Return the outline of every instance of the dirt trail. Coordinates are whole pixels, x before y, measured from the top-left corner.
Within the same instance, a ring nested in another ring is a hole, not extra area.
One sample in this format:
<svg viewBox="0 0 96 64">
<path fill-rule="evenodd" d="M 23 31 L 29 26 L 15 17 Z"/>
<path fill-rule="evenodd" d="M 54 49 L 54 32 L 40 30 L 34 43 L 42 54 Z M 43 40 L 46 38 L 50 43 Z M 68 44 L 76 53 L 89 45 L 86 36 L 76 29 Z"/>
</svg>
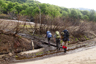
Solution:
<svg viewBox="0 0 96 64">
<path fill-rule="evenodd" d="M 11 63 L 14 64 L 63 64 L 61 63 L 66 64 L 96 64 L 96 48 L 92 48 L 94 49 L 91 49 L 84 51 L 71 54 L 58 56 L 48 58 L 36 61 L 31 61 L 18 63 Z"/>
<path fill-rule="evenodd" d="M 48 55 L 51 57 L 41 58 L 43 59 L 39 58 L 36 58 L 39 60 L 35 60 L 31 59 L 25 60 L 18 62 L 14 63 L 16 62 L 10 63 L 13 64 L 63 64 L 61 63 L 66 64 L 96 64 L 96 45 L 91 43 L 93 43 L 93 42 L 96 43 L 96 38 L 91 40 L 89 40 L 82 43 L 86 43 L 86 42 L 90 45 L 91 44 L 91 47 L 88 48 L 87 46 L 85 50 L 85 48 L 81 48 L 76 50 L 70 51 L 65 54 L 64 53 L 62 54 L 61 55 L 56 53 L 56 54 L 52 56 Z M 71 51 L 71 55 L 70 53 Z"/>
</svg>

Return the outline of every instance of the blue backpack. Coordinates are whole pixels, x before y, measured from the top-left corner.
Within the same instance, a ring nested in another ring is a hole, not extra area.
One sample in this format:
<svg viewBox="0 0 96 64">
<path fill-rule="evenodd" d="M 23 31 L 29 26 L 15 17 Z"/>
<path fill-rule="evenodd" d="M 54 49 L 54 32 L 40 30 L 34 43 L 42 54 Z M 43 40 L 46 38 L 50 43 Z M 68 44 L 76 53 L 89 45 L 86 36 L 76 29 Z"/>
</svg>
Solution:
<svg viewBox="0 0 96 64">
<path fill-rule="evenodd" d="M 47 31 L 47 37 L 50 38 L 52 37 L 52 35 L 50 31 Z"/>
</svg>

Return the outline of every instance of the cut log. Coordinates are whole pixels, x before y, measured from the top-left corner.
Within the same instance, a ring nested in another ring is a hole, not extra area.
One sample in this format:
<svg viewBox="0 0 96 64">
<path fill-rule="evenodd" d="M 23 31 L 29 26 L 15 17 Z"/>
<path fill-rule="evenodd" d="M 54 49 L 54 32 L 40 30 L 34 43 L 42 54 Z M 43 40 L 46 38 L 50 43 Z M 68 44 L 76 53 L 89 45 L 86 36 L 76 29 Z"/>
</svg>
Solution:
<svg viewBox="0 0 96 64">
<path fill-rule="evenodd" d="M 44 51 L 44 48 L 40 48 L 42 49 L 32 50 L 19 53 L 20 55 L 29 54 L 36 53 Z"/>
</svg>

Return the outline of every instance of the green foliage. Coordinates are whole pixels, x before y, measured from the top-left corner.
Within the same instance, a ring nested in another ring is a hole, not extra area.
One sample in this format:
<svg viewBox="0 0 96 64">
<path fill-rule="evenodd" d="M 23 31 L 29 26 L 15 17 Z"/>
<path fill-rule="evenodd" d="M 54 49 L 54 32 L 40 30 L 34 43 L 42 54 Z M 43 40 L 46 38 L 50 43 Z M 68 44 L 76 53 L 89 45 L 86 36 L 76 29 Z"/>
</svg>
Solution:
<svg viewBox="0 0 96 64">
<path fill-rule="evenodd" d="M 47 6 L 47 11 L 49 16 L 55 17 L 60 16 L 60 14 L 59 10 L 54 7 L 56 6 L 51 6 L 51 4 L 48 8 Z"/>
<path fill-rule="evenodd" d="M 15 8 L 19 14 L 22 10 L 22 6 L 20 5 L 16 5 Z"/>
<path fill-rule="evenodd" d="M 8 3 L 7 7 L 8 11 L 11 11 L 11 8 L 13 8 L 13 3 L 11 2 L 9 3 Z"/>
<path fill-rule="evenodd" d="M 48 14 L 47 7 L 47 5 L 45 4 L 40 4 L 40 6 L 41 10 L 42 8 L 41 13 L 46 14 Z"/>
<path fill-rule="evenodd" d="M 33 8 L 34 7 L 28 7 L 25 11 L 25 15 L 27 15 L 32 16 Z"/>
<path fill-rule="evenodd" d="M 1 14 L 3 9 L 2 6 L 4 4 L 3 0 L 0 0 L 0 14 Z"/>
<path fill-rule="evenodd" d="M 96 12 L 93 10 L 89 11 L 85 10 L 83 11 L 76 9 L 72 9 L 74 8 L 69 9 L 64 7 L 61 7 L 54 5 L 43 3 L 38 2 L 40 1 L 30 0 L 0 0 L 0 13 L 7 14 L 11 12 L 11 13 L 25 15 L 26 17 L 26 15 L 30 17 L 33 17 L 37 14 L 39 14 L 39 12 L 41 10 L 41 14 L 47 15 L 53 17 L 51 18 L 59 17 L 68 18 L 72 18 L 74 20 L 75 19 L 79 19 L 92 21 L 96 21 Z M 40 10 L 39 10 L 39 6 L 40 8 Z"/>
<path fill-rule="evenodd" d="M 26 2 L 28 0 L 5 0 L 7 1 L 16 2 L 23 3 L 21 2 Z"/>
<path fill-rule="evenodd" d="M 77 19 L 78 15 L 78 11 L 74 9 L 72 9 L 71 12 L 70 17 L 75 18 L 73 19 Z"/>
<path fill-rule="evenodd" d="M 94 21 L 94 20 L 96 17 L 95 18 L 96 12 L 93 10 L 91 10 L 90 13 L 90 19 L 89 17 L 90 21 Z"/>
<path fill-rule="evenodd" d="M 83 19 L 83 15 L 79 10 L 78 12 L 78 17 L 79 19 Z"/>
<path fill-rule="evenodd" d="M 27 4 L 23 4 L 22 6 L 22 10 L 26 10 L 27 7 L 28 9 L 28 5 Z"/>
<path fill-rule="evenodd" d="M 90 39 L 88 38 L 87 38 L 84 34 L 85 39 L 88 40 Z"/>
<path fill-rule="evenodd" d="M 34 4 L 36 2 L 33 0 L 27 0 L 26 3 L 30 3 Z"/>
<path fill-rule="evenodd" d="M 17 14 L 18 13 L 16 9 L 14 8 L 12 8 L 10 12 L 15 13 L 13 14 Z"/>
<path fill-rule="evenodd" d="M 89 16 L 89 11 L 85 10 L 86 11 L 81 11 L 82 14 L 85 15 Z"/>
<path fill-rule="evenodd" d="M 78 41 L 78 38 L 74 39 L 77 41 Z"/>
<path fill-rule="evenodd" d="M 0 6 L 4 3 L 2 2 L 4 1 L 0 0 Z"/>
<path fill-rule="evenodd" d="M 47 52 L 50 53 L 50 51 Z"/>
<path fill-rule="evenodd" d="M 43 52 L 40 52 L 36 53 L 36 55 L 40 55 L 44 53 Z"/>
<path fill-rule="evenodd" d="M 70 10 L 68 8 L 64 8 L 64 12 L 65 11 L 68 13 L 70 13 Z"/>
<path fill-rule="evenodd" d="M 64 11 L 62 13 L 62 17 L 68 17 L 68 12 Z"/>
<path fill-rule="evenodd" d="M 89 17 L 86 15 L 85 14 L 83 18 L 85 18 L 83 19 L 89 20 Z"/>
<path fill-rule="evenodd" d="M 17 58 L 19 56 L 16 55 L 15 57 Z"/>
</svg>

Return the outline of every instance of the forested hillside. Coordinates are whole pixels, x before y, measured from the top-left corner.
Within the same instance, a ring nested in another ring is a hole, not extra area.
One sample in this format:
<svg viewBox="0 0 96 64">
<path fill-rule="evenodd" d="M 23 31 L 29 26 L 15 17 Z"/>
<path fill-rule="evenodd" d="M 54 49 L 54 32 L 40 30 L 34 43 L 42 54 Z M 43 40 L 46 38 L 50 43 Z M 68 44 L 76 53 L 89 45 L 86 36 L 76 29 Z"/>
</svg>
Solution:
<svg viewBox="0 0 96 64">
<path fill-rule="evenodd" d="M 5 0 L 7 1 L 16 2 L 23 3 L 21 2 L 26 2 L 28 0 Z"/>
<path fill-rule="evenodd" d="M 66 18 L 77 19 L 91 21 L 96 21 L 96 12 L 93 10 L 88 11 L 86 10 L 83 11 L 78 9 L 68 8 L 58 6 L 49 4 L 41 3 L 37 1 L 33 0 L 0 0 L 0 14 L 10 14 L 8 13 L 17 15 L 18 14 L 26 16 L 33 17 L 37 14 L 39 14 L 39 7 L 41 11 L 41 14 L 47 15 L 53 18 L 58 17 L 65 19 Z"/>
</svg>

